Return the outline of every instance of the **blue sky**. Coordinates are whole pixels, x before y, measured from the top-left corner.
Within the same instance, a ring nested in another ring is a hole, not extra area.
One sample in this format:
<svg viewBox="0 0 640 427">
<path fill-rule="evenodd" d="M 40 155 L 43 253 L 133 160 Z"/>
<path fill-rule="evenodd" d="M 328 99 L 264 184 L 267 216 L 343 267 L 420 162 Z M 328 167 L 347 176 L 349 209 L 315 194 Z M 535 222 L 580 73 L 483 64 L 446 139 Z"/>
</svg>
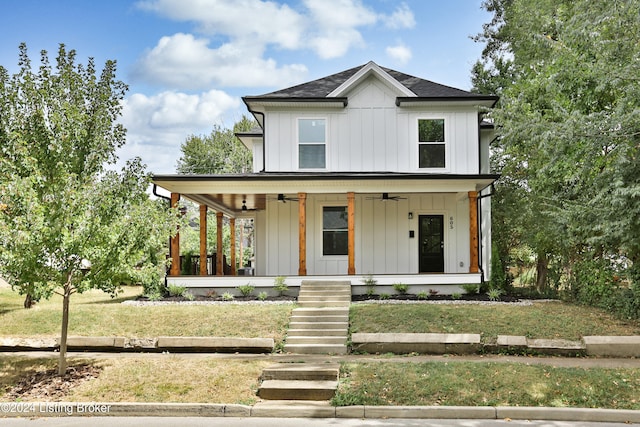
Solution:
<svg viewBox="0 0 640 427">
<path fill-rule="evenodd" d="M 3 12 L 0 17 L 0 64 L 12 72 L 17 71 L 18 45 L 26 42 L 34 67 L 39 64 L 39 52 L 43 49 L 49 52 L 50 61 L 54 62 L 60 42 L 77 51 L 78 62 L 86 63 L 88 57 L 93 57 L 100 68 L 108 58 L 118 62 L 118 78 L 129 85 L 121 120 L 128 130 L 127 143 L 119 153 L 121 162 L 139 155 L 153 173 L 173 173 L 180 154 L 180 145 L 189 134 L 209 134 L 214 124 L 230 127 L 247 112 L 240 98 L 246 95 L 259 95 L 338 72 L 373 60 L 379 65 L 444 84 L 468 90 L 470 86 L 470 68 L 480 56 L 482 46 L 470 40 L 492 16 L 480 8 L 482 0 L 84 0 L 1 0 Z"/>
</svg>

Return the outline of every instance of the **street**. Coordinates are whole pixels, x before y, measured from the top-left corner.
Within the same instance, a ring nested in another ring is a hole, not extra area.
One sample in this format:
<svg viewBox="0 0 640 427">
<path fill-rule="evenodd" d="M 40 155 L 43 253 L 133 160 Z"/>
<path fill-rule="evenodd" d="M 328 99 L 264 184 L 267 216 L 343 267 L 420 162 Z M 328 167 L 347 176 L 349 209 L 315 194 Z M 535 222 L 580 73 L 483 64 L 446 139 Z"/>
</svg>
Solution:
<svg viewBox="0 0 640 427">
<path fill-rule="evenodd" d="M 82 426 L 101 427 L 147 427 L 151 425 L 158 427 L 190 426 L 195 427 L 246 427 L 250 426 L 271 427 L 322 427 L 326 426 L 361 427 L 401 426 L 410 427 L 490 427 L 497 426 L 520 427 L 621 427 L 630 425 L 623 423 L 602 423 L 554 421 L 502 420 L 456 420 L 438 419 L 434 420 L 420 419 L 349 419 L 327 418 L 320 419 L 300 418 L 237 418 L 221 417 L 217 418 L 207 417 L 51 417 L 38 419 L 16 418 L 0 418 L 0 427 L 78 427 Z"/>
</svg>

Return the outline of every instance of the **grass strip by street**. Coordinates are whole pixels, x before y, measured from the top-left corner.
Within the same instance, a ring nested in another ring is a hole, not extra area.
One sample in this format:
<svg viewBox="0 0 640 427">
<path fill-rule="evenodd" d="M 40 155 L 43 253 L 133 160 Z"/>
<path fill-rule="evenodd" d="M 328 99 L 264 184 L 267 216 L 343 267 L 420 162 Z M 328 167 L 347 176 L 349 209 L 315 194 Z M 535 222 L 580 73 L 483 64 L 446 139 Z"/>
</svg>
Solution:
<svg viewBox="0 0 640 427">
<path fill-rule="evenodd" d="M 209 336 L 253 338 L 258 337 L 273 338 L 277 344 L 283 341 L 293 304 L 273 305 L 248 305 L 229 303 L 214 305 L 189 305 L 133 306 L 119 304 L 125 300 L 133 299 L 142 292 L 140 287 L 125 287 L 123 293 L 114 299 L 99 291 L 91 291 L 84 294 L 73 295 L 71 299 L 69 335 L 86 336 L 123 336 L 131 338 L 151 338 L 161 336 Z M 38 302 L 32 309 L 24 309 L 22 305 L 23 297 L 8 289 L 0 289 L 0 336 L 43 337 L 58 337 L 60 329 L 62 306 L 61 299 L 55 295 L 51 300 Z"/>
<path fill-rule="evenodd" d="M 441 406 L 530 406 L 626 409 L 640 410 L 640 369 L 620 368 L 615 369 L 595 368 L 584 369 L 520 364 L 456 362 L 394 363 L 371 362 L 367 363 L 343 363 L 341 369 L 341 379 L 338 391 L 332 402 L 336 406 L 362 405 Z"/>
<path fill-rule="evenodd" d="M 397 304 L 390 305 L 380 304 L 353 304 L 350 309 L 350 332 L 383 333 L 480 333 L 485 341 L 501 335 L 518 335 L 530 338 L 579 340 L 582 336 L 601 335 L 640 335 L 640 323 L 620 320 L 599 309 L 560 302 L 537 302 L 530 306 L 500 305 Z"/>
<path fill-rule="evenodd" d="M 159 357 L 131 356 L 126 359 L 108 359 L 85 361 L 74 359 L 70 360 L 70 367 L 80 363 L 92 364 L 100 368 L 100 373 L 97 377 L 73 387 L 65 397 L 54 399 L 60 401 L 95 402 L 147 402 L 178 403 L 215 403 L 252 404 L 257 401 L 256 393 L 261 372 L 271 362 L 263 361 L 250 361 L 216 360 L 204 358 L 183 358 L 173 355 Z M 0 358 L 0 401 L 7 401 L 6 392 L 21 379 L 36 372 L 56 368 L 55 358 L 28 358 L 16 356 Z M 23 401 L 51 401 L 46 395 L 19 399 Z"/>
</svg>

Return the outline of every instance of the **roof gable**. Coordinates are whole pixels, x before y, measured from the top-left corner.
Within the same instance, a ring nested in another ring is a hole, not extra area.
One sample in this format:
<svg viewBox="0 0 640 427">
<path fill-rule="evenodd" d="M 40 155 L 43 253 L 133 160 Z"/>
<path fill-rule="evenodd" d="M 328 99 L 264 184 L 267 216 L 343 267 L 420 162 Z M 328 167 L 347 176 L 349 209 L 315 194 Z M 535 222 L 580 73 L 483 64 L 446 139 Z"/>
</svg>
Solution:
<svg viewBox="0 0 640 427">
<path fill-rule="evenodd" d="M 401 96 L 410 97 L 416 96 L 416 94 L 410 90 L 387 72 L 372 61 L 370 61 L 330 93 L 326 97 L 337 97 L 346 96 L 347 93 L 370 76 L 375 76 L 381 80 L 386 84 L 397 91 Z"/>
</svg>

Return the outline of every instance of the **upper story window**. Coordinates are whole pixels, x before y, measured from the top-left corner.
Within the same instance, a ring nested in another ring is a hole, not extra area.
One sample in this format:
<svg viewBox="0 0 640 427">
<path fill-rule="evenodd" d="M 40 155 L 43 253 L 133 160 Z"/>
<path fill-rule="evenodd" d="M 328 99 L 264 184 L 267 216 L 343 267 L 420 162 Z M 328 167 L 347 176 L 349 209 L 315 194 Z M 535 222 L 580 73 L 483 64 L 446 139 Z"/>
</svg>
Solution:
<svg viewBox="0 0 640 427">
<path fill-rule="evenodd" d="M 299 153 L 298 164 L 300 169 L 322 169 L 326 168 L 326 119 L 298 119 L 298 147 Z"/>
<path fill-rule="evenodd" d="M 444 119 L 418 119 L 418 126 L 419 160 L 419 168 L 446 168 L 446 161 L 445 157 L 446 153 L 445 140 Z"/>
</svg>

